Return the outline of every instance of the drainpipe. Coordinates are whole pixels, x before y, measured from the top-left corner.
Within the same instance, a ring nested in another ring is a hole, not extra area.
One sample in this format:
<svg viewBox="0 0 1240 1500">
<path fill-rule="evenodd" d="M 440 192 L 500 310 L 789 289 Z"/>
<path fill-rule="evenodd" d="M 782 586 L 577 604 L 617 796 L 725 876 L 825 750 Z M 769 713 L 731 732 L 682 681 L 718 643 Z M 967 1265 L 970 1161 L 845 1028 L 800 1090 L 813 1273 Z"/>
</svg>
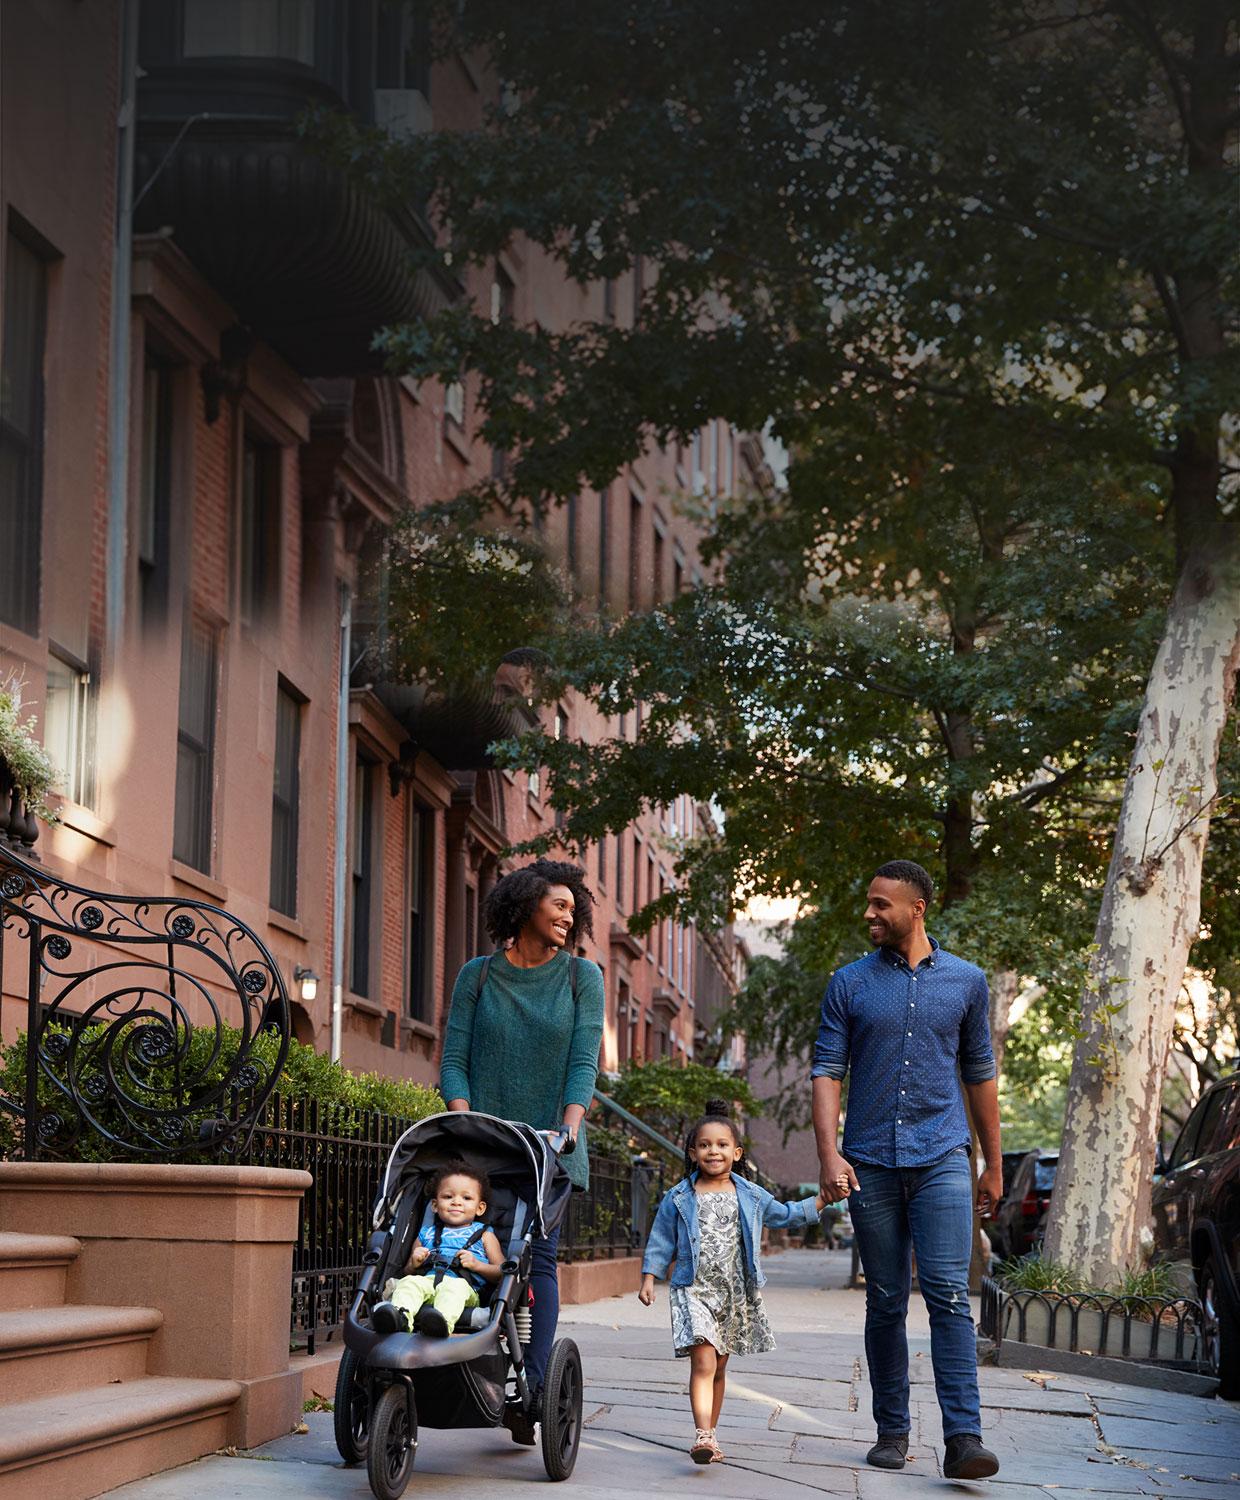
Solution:
<svg viewBox="0 0 1240 1500">
<path fill-rule="evenodd" d="M 117 122 L 117 196 L 110 313 L 108 491 L 105 648 L 114 658 L 120 649 L 125 606 L 129 492 L 129 433 L 131 394 L 130 326 L 131 316 L 134 158 L 136 130 L 136 98 L 139 21 L 139 0 L 124 0 L 121 11 L 120 66 L 120 95 Z"/>
<path fill-rule="evenodd" d="M 333 900 L 331 1048 L 331 1060 L 339 1063 L 341 1056 L 346 888 L 347 884 L 349 768 L 348 764 L 351 636 L 351 593 L 348 583 L 340 583 L 340 663 L 336 763 L 336 783 Z"/>
</svg>

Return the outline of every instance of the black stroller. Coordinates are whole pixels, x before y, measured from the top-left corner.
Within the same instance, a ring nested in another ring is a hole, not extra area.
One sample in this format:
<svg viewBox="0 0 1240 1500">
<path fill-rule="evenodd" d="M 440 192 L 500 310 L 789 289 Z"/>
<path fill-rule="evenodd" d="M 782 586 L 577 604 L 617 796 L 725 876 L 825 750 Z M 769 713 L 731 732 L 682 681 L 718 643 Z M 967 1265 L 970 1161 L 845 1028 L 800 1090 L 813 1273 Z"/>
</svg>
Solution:
<svg viewBox="0 0 1240 1500">
<path fill-rule="evenodd" d="M 502 1423 L 507 1402 L 532 1421 L 534 1400 L 524 1374 L 524 1352 L 530 1334 L 529 1283 L 531 1238 L 552 1231 L 565 1214 L 572 1186 L 558 1156 L 574 1144 L 564 1133 L 549 1138 L 531 1127 L 475 1112 L 446 1112 L 428 1118 L 407 1129 L 392 1149 L 375 1206 L 364 1269 L 344 1324 L 344 1345 L 335 1395 L 336 1444 L 346 1463 L 367 1461 L 369 1482 L 377 1500 L 398 1500 L 409 1482 L 420 1428 L 494 1428 Z M 506 1253 L 501 1280 L 481 1292 L 482 1304 L 464 1313 L 451 1337 L 437 1338 L 416 1333 L 374 1331 L 369 1318 L 388 1278 L 403 1273 L 418 1232 L 431 1213 L 427 1186 L 434 1172 L 457 1159 L 486 1170 L 492 1186 L 486 1216 Z M 573 1340 L 555 1342 L 546 1369 L 541 1412 L 541 1452 L 548 1477 L 560 1481 L 572 1475 L 581 1434 L 583 1383 L 580 1356 Z"/>
</svg>

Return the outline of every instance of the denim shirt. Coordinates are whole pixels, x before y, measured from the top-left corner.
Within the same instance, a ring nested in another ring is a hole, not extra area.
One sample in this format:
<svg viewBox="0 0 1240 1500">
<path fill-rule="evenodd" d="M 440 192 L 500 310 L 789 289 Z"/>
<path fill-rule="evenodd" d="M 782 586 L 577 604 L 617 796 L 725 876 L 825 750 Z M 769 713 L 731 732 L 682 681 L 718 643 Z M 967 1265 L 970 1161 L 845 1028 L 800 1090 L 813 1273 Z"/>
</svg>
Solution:
<svg viewBox="0 0 1240 1500">
<path fill-rule="evenodd" d="M 663 1196 L 647 1241 L 641 1273 L 666 1278 L 670 1262 L 676 1261 L 669 1285 L 687 1287 L 696 1279 L 700 1240 L 695 1171 L 690 1178 L 683 1179 Z M 814 1197 L 784 1204 L 763 1188 L 733 1173 L 730 1178 L 736 1192 L 746 1281 L 759 1289 L 766 1283 L 759 1259 L 762 1226 L 773 1228 L 805 1227 L 819 1220 Z"/>
<path fill-rule="evenodd" d="M 971 1143 L 959 1079 L 970 1085 L 995 1077 L 996 1067 L 990 1038 L 988 988 L 983 971 L 944 949 L 931 937 L 931 953 L 914 970 L 894 951 L 881 948 L 834 973 L 823 1001 L 812 1075 L 842 1079 L 851 1071 L 842 1154 L 851 1161 L 892 1168 L 920 1167 L 942 1160 L 956 1147 Z"/>
</svg>

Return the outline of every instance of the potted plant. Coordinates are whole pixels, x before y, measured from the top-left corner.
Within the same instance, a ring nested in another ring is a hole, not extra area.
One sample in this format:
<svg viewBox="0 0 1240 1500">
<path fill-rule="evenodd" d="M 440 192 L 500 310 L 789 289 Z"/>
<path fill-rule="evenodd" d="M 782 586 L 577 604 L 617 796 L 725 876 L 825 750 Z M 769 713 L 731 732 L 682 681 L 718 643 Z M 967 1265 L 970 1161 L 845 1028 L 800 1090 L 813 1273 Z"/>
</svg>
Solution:
<svg viewBox="0 0 1240 1500">
<path fill-rule="evenodd" d="M 33 716 L 22 711 L 20 678 L 11 675 L 0 684 L 0 841 L 7 841 L 11 847 L 30 854 L 38 837 L 38 818 L 53 822 L 55 817 L 47 806 L 46 797 L 60 779 L 56 766 L 33 729 Z"/>
</svg>

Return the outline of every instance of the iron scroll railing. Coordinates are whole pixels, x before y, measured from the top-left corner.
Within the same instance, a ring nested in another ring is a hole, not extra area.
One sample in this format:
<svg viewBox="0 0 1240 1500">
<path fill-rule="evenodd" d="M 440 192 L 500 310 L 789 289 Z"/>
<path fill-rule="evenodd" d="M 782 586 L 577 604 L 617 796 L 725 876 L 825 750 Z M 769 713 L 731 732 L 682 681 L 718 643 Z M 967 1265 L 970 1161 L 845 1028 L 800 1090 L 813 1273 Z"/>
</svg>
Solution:
<svg viewBox="0 0 1240 1500">
<path fill-rule="evenodd" d="M 289 1046 L 290 1016 L 283 977 L 265 945 L 245 923 L 215 905 L 168 897 L 138 898 L 77 887 L 0 845 L 0 1004 L 20 1006 L 26 1039 L 24 1076 L 19 1087 L 0 1089 L 0 1109 L 17 1128 L 17 1148 L 26 1159 L 72 1155 L 81 1138 L 95 1134 L 113 1155 L 165 1160 L 236 1154 L 251 1133 L 283 1067 Z"/>
</svg>

